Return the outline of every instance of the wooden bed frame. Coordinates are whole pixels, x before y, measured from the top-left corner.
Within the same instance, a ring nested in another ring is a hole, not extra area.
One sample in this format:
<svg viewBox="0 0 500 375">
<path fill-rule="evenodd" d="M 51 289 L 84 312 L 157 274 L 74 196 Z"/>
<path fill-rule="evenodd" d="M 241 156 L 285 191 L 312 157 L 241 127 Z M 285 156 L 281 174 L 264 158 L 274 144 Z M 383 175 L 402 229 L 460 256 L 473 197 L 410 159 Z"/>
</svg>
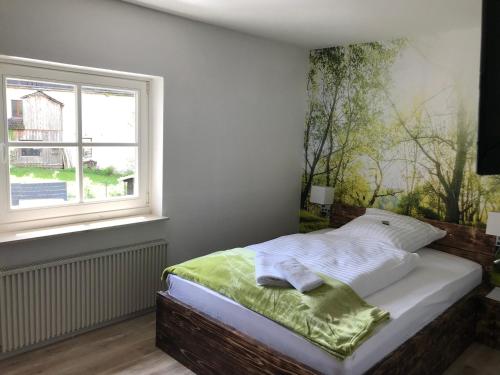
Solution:
<svg viewBox="0 0 500 375">
<path fill-rule="evenodd" d="M 157 300 L 156 345 L 184 365 L 200 375 L 223 374 L 231 375 L 248 374 L 318 374 L 315 370 L 289 357 L 280 353 L 231 327 L 196 310 L 171 297 L 165 292 L 158 292 Z M 487 289 L 486 285 L 481 285 L 452 306 L 386 357 L 370 369 L 367 374 L 377 375 L 388 374 L 414 375 L 442 373 L 475 339 L 475 330 L 478 310 L 478 298 L 486 293 Z M 461 225 L 426 220 L 432 224 L 448 231 L 449 235 L 433 244 L 433 248 L 471 260 L 481 264 L 486 271 L 493 260 L 494 237 L 486 235 L 483 230 Z M 338 227 L 363 214 L 366 209 L 336 204 L 332 211 L 331 226 Z"/>
</svg>

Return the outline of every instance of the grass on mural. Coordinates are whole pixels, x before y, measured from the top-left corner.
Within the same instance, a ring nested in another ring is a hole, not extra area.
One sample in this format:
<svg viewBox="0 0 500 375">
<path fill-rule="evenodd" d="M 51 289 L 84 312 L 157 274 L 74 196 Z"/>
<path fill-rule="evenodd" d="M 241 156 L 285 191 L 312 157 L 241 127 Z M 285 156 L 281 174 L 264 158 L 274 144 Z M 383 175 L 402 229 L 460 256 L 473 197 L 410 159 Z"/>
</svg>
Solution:
<svg viewBox="0 0 500 375">
<path fill-rule="evenodd" d="M 306 233 L 327 228 L 329 227 L 329 220 L 326 218 L 318 216 L 312 213 L 305 210 L 301 210 L 300 215 L 300 227 L 299 229 L 300 233 Z"/>
</svg>

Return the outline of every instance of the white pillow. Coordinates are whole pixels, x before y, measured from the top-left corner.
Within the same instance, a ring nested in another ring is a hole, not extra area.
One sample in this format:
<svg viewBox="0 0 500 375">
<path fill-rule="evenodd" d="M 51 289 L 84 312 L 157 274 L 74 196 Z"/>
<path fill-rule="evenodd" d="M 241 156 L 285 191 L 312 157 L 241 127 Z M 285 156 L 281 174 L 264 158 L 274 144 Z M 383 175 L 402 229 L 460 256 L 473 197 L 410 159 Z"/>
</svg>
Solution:
<svg viewBox="0 0 500 375">
<path fill-rule="evenodd" d="M 447 232 L 411 217 L 397 214 L 384 210 L 372 208 L 368 208 L 365 214 L 355 219 L 338 229 L 334 230 L 328 233 L 339 235 L 344 235 L 350 237 L 367 238 L 388 243 L 397 248 L 410 252 L 414 252 L 445 236 Z"/>
</svg>

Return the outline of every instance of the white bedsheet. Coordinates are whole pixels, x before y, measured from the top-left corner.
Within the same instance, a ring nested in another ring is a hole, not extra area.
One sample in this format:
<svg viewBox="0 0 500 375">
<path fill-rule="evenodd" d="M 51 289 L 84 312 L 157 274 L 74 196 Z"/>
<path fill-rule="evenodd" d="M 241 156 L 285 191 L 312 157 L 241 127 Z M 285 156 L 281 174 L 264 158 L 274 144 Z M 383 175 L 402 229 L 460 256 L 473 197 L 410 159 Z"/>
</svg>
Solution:
<svg viewBox="0 0 500 375">
<path fill-rule="evenodd" d="M 421 259 L 419 265 L 406 277 L 384 289 L 365 298 L 368 303 L 378 306 L 390 312 L 391 320 L 377 329 L 375 333 L 358 348 L 353 355 L 344 361 L 340 361 L 295 333 L 217 293 L 195 283 L 170 275 L 168 293 L 175 298 L 239 330 L 276 350 L 296 359 L 325 374 L 338 375 L 353 375 L 362 374 L 447 309 L 481 282 L 482 272 L 480 265 L 471 261 L 431 249 L 424 249 L 419 251 Z"/>
<path fill-rule="evenodd" d="M 261 243 L 246 247 L 258 253 L 287 256 L 296 259 L 312 271 L 323 274 L 331 278 L 339 280 L 350 286 L 360 297 L 365 297 L 390 285 L 408 274 L 418 264 L 419 256 L 396 248 L 386 243 L 364 238 L 355 238 L 332 234 L 297 234 L 285 236 Z"/>
</svg>

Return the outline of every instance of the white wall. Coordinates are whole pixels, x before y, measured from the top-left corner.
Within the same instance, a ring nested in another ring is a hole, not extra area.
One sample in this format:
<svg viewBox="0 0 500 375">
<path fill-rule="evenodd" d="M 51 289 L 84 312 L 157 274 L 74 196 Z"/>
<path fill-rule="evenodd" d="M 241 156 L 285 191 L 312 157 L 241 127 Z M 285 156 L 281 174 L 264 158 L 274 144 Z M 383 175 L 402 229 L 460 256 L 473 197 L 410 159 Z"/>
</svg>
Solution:
<svg viewBox="0 0 500 375">
<path fill-rule="evenodd" d="M 4 266 L 33 262 L 48 258 L 163 237 L 170 241 L 169 262 L 173 263 L 215 250 L 266 240 L 278 235 L 294 232 L 298 229 L 298 219 L 307 61 L 307 51 L 168 15 L 112 0 L 0 0 L 0 54 L 46 60 L 72 64 L 163 76 L 165 80 L 165 179 L 164 190 L 165 214 L 172 218 L 165 224 L 143 224 L 130 228 L 74 235 L 58 240 L 42 240 L 0 248 L 0 264 Z"/>
</svg>

